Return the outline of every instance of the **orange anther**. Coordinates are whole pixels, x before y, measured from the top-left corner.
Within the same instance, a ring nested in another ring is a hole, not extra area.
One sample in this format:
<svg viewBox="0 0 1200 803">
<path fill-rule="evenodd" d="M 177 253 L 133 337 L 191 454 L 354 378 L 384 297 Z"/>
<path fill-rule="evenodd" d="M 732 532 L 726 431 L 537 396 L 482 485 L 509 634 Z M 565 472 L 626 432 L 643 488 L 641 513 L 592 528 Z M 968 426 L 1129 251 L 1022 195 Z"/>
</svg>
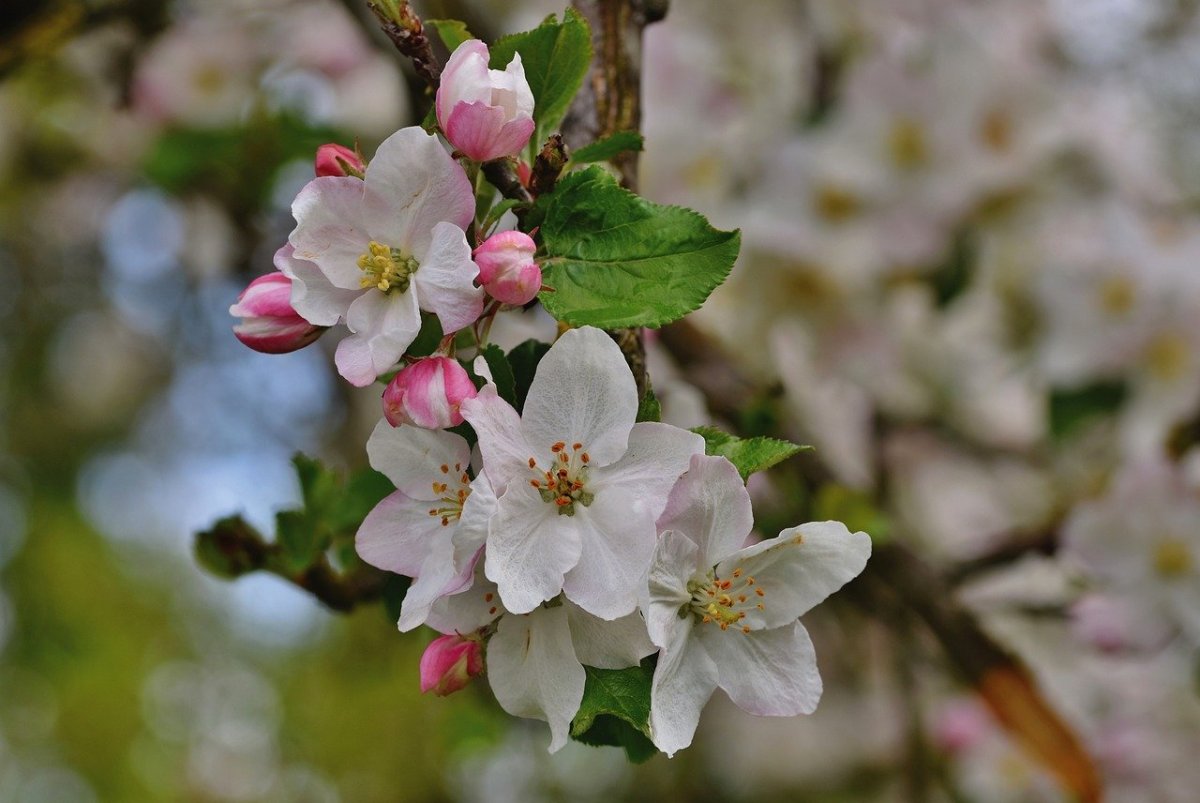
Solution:
<svg viewBox="0 0 1200 803">
<path fill-rule="evenodd" d="M 588 453 L 584 452 L 580 456 L 583 463 L 586 464 L 590 461 L 590 457 Z"/>
<path fill-rule="evenodd" d="M 749 634 L 751 632 L 751 628 L 748 626 L 743 626 L 741 631 L 745 634 Z"/>
<path fill-rule="evenodd" d="M 574 451 L 578 451 L 583 448 L 581 443 L 573 443 L 572 447 Z"/>
<path fill-rule="evenodd" d="M 562 507 L 571 504 L 572 500 L 567 496 L 558 496 L 555 501 L 556 505 Z"/>
<path fill-rule="evenodd" d="M 765 591 L 760 587 L 759 587 L 755 589 L 755 593 L 759 596 L 761 597 L 765 596 Z"/>
<path fill-rule="evenodd" d="M 485 595 L 485 602 L 491 602 L 494 598 L 494 594 L 490 592 L 486 594 Z"/>
<path fill-rule="evenodd" d="M 556 442 L 551 448 L 553 453 L 557 453 L 562 451 L 565 447 L 565 442 Z"/>
<path fill-rule="evenodd" d="M 536 466 L 536 462 L 535 458 L 531 457 L 530 457 L 528 461 L 528 464 L 529 468 L 534 469 Z"/>
<path fill-rule="evenodd" d="M 445 474 L 449 473 L 449 466 L 445 464 L 444 464 L 440 466 L 441 473 Z"/>
<path fill-rule="evenodd" d="M 734 569 L 731 575 L 735 578 L 738 578 L 742 576 L 743 570 L 739 567 Z"/>
</svg>

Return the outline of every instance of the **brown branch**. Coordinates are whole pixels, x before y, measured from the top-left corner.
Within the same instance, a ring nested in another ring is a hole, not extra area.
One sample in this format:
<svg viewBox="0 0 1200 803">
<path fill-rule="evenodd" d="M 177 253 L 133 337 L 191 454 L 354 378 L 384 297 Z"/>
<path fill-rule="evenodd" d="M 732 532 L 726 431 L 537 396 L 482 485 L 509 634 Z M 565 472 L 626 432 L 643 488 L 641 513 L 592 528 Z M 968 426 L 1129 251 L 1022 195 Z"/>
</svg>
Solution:
<svg viewBox="0 0 1200 803">
<path fill-rule="evenodd" d="M 380 27 L 400 53 L 410 59 L 417 74 L 435 91 L 438 87 L 442 66 L 440 62 L 434 54 L 420 18 L 410 7 L 407 0 L 379 0 L 379 2 L 367 2 L 368 6 L 378 19 Z"/>
</svg>

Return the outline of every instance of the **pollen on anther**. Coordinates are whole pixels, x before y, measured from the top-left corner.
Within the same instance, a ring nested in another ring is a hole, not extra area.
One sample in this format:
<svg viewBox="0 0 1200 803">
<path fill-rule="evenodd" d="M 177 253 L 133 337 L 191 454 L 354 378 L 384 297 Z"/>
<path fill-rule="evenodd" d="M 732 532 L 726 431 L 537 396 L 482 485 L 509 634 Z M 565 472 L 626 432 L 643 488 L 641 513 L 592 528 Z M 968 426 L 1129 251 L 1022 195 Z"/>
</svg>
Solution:
<svg viewBox="0 0 1200 803">
<path fill-rule="evenodd" d="M 536 480 L 530 480 L 529 483 L 532 487 L 536 488 L 540 488 L 541 484 Z"/>
<path fill-rule="evenodd" d="M 740 578 L 743 573 L 742 568 L 738 567 L 733 570 L 732 575 L 735 578 Z"/>
<path fill-rule="evenodd" d="M 449 518 L 444 516 L 441 520 L 442 527 L 443 526 L 448 526 L 449 522 Z"/>
<path fill-rule="evenodd" d="M 582 449 L 582 443 L 576 443 L 572 444 L 572 448 L 574 451 L 578 451 Z"/>
<path fill-rule="evenodd" d="M 590 463 L 590 457 L 588 453 L 584 452 L 580 455 L 581 461 L 585 464 Z"/>
<path fill-rule="evenodd" d="M 461 463 L 456 463 L 455 466 L 455 470 L 456 472 L 460 472 L 462 470 Z"/>
<path fill-rule="evenodd" d="M 755 593 L 759 596 L 761 597 L 765 596 L 765 591 L 760 587 L 759 587 L 755 589 Z"/>
<path fill-rule="evenodd" d="M 490 615 L 494 615 L 497 611 L 497 606 L 493 606 L 489 608 L 488 612 Z"/>
<path fill-rule="evenodd" d="M 571 504 L 572 501 L 570 497 L 566 496 L 558 496 L 555 501 L 556 505 L 562 507 Z"/>
<path fill-rule="evenodd" d="M 748 576 L 746 582 L 747 585 L 754 585 L 756 581 L 754 577 L 752 576 Z"/>
<path fill-rule="evenodd" d="M 551 451 L 556 454 L 562 451 L 565 447 L 565 442 L 557 442 L 551 446 Z"/>
<path fill-rule="evenodd" d="M 738 596 L 738 603 L 742 603 L 746 602 L 747 598 L 746 594 L 742 594 Z"/>
<path fill-rule="evenodd" d="M 756 606 L 757 609 L 761 611 L 765 611 L 765 605 L 762 603 L 758 603 Z"/>
<path fill-rule="evenodd" d="M 449 472 L 449 466 L 445 464 L 444 464 L 440 466 L 440 469 L 443 474 L 448 474 Z"/>
<path fill-rule="evenodd" d="M 529 468 L 534 469 L 536 466 L 536 462 L 535 458 L 531 457 L 530 457 L 528 461 Z"/>
<path fill-rule="evenodd" d="M 485 602 L 489 602 L 490 603 L 494 598 L 494 594 L 490 592 L 489 592 L 485 594 Z"/>
</svg>

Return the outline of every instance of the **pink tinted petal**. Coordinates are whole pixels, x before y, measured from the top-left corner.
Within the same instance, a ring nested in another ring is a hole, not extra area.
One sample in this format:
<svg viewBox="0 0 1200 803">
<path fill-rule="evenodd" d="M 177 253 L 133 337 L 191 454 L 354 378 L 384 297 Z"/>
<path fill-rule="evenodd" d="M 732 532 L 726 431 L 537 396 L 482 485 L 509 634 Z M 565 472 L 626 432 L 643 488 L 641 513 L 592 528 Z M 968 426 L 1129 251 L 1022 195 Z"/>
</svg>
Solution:
<svg viewBox="0 0 1200 803">
<path fill-rule="evenodd" d="M 373 204 L 362 180 L 348 177 L 322 177 L 313 180 L 300 191 L 292 205 L 292 213 L 298 224 L 289 237 L 295 257 L 315 263 L 334 286 L 346 290 L 359 290 L 363 273 L 357 264 L 358 257 L 364 253 L 371 238 L 369 231 L 372 216 L 369 211 Z"/>
<path fill-rule="evenodd" d="M 522 117 L 505 123 L 495 135 L 490 147 L 490 151 L 495 154 L 492 159 L 519 155 L 528 143 L 534 131 L 535 125 L 534 120 L 530 117 Z"/>
<path fill-rule="evenodd" d="M 312 323 L 321 326 L 333 326 L 340 322 L 353 302 L 363 292 L 357 288 L 349 290 L 335 287 L 315 263 L 294 257 L 294 248 L 289 242 L 277 251 L 274 258 L 275 267 L 292 279 L 290 302 L 297 313 Z"/>
<path fill-rule="evenodd" d="M 736 552 L 744 543 L 753 526 L 753 517 L 749 495 L 736 468 L 726 458 L 698 453 L 691 457 L 688 469 L 671 490 L 667 504 L 658 521 L 658 531 L 675 530 L 683 533 L 699 545 L 702 569 L 706 571 L 723 558 Z"/>
<path fill-rule="evenodd" d="M 365 164 L 356 151 L 336 143 L 328 143 L 317 147 L 314 163 L 314 168 L 317 176 L 348 176 L 355 172 L 361 175 L 365 169 Z"/>
<path fill-rule="evenodd" d="M 557 516 L 561 520 L 569 520 L 579 531 L 581 552 L 577 563 L 566 575 L 562 586 L 567 598 L 594 615 L 606 620 L 612 620 L 628 614 L 636 608 L 644 585 L 646 568 L 650 565 L 656 542 L 653 512 L 635 495 L 619 488 L 610 488 L 598 493 L 590 506 L 575 505 L 575 516 Z"/>
<path fill-rule="evenodd" d="M 474 190 L 463 169 L 451 158 L 437 137 L 414 126 L 401 129 L 386 139 L 379 147 L 366 172 L 365 185 L 387 202 L 388 216 L 371 232 L 374 238 L 423 261 L 429 248 L 431 233 L 439 222 L 448 222 L 463 230 L 473 222 L 475 208 Z"/>
<path fill-rule="evenodd" d="M 505 607 L 513 613 L 526 613 L 559 594 L 563 587 L 563 576 L 579 561 L 581 552 L 579 527 L 570 517 L 559 516 L 554 506 L 543 501 L 535 489 L 525 484 L 513 484 L 501 498 L 498 512 L 491 520 L 485 557 L 485 575 L 497 584 Z"/>
<path fill-rule="evenodd" d="M 441 697 L 464 688 L 470 679 L 482 673 L 484 668 L 482 645 L 479 641 L 454 635 L 444 635 L 429 644 L 422 656 L 419 666 L 422 693 L 432 691 Z"/>
<path fill-rule="evenodd" d="M 364 293 L 352 304 L 347 313 L 347 325 L 355 334 L 341 341 L 335 354 L 335 362 L 341 375 L 356 386 L 366 386 L 398 362 L 419 331 L 421 322 L 415 290 L 411 287 L 407 292 L 395 292 L 387 294 L 374 290 Z"/>
<path fill-rule="evenodd" d="M 460 151 L 472 160 L 482 162 L 514 154 L 505 152 L 499 148 L 498 138 L 505 125 L 505 114 L 502 108 L 482 102 L 458 102 L 453 107 L 446 122 L 443 126 L 447 139 Z M 532 134 L 532 120 L 529 119 L 530 130 Z"/>
<path fill-rule="evenodd" d="M 412 583 L 405 595 L 397 628 L 402 632 L 410 631 L 424 623 L 433 604 L 439 599 L 463 590 L 471 581 L 470 573 L 464 576 L 454 570 L 453 562 L 452 525 L 430 536 L 427 554 Z"/>
<path fill-rule="evenodd" d="M 400 490 L 412 498 L 428 501 L 439 499 L 441 494 L 432 488 L 434 483 L 446 482 L 452 484 L 458 475 L 469 466 L 470 450 L 465 439 L 455 433 L 412 427 L 392 427 L 381 420 L 376 425 L 367 443 L 366 449 L 371 466 L 386 476 Z M 441 471 L 442 466 L 448 467 L 446 472 Z"/>
<path fill-rule="evenodd" d="M 496 586 L 483 576 L 483 568 L 481 564 L 476 566 L 471 585 L 464 591 L 438 599 L 430 608 L 425 624 L 438 632 L 447 633 L 470 633 L 494 621 L 506 612 L 501 603 Z"/>
<path fill-rule="evenodd" d="M 262 353 L 275 354 L 283 354 L 292 352 L 309 345 L 320 337 L 324 330 L 301 319 L 295 322 L 282 325 L 277 322 L 258 320 L 247 321 L 233 327 L 234 336 L 246 346 Z"/>
<path fill-rule="evenodd" d="M 485 43 L 477 39 L 471 39 L 460 44 L 449 58 L 441 74 L 435 103 L 438 121 L 444 130 L 450 109 L 460 101 L 484 101 L 489 98 L 491 89 L 488 73 L 489 49 Z"/>
<path fill-rule="evenodd" d="M 412 280 L 420 295 L 422 308 L 437 315 L 445 333 L 455 332 L 473 323 L 483 310 L 484 290 L 474 284 L 479 270 L 471 258 L 471 250 L 461 229 L 450 223 L 440 223 L 434 226 L 428 250 Z"/>
<path fill-rule="evenodd" d="M 529 457 L 540 457 L 531 451 L 522 431 L 520 417 L 512 406 L 498 396 L 494 385 L 487 385 L 479 391 L 475 398 L 465 400 L 461 406 L 462 415 L 475 431 L 483 458 L 484 470 L 497 494 L 503 494 L 511 482 L 522 484 L 533 477 L 528 465 Z"/>
<path fill-rule="evenodd" d="M 377 568 L 411 577 L 419 573 L 428 554 L 430 541 L 441 533 L 440 520 L 428 515 L 429 502 L 415 500 L 398 491 L 380 502 L 365 518 L 356 535 L 356 550 L 364 561 Z"/>
<path fill-rule="evenodd" d="M 520 425 L 529 444 L 546 451 L 556 442 L 581 443 L 590 456 L 592 466 L 601 467 L 617 461 L 627 450 L 629 434 L 634 425 L 638 408 L 637 392 L 633 377 L 618 347 L 606 333 L 591 326 L 567 331 L 550 349 L 539 364 L 528 394 Z"/>
<path fill-rule="evenodd" d="M 787 626 L 745 634 L 734 627 L 724 631 L 711 625 L 697 625 L 701 643 L 718 666 L 720 686 L 737 706 L 749 713 L 762 716 L 789 716 L 812 713 L 818 704 L 822 691 L 822 682 L 818 672 L 814 647 L 805 629 L 797 622 Z"/>
<path fill-rule="evenodd" d="M 656 519 L 667 505 L 668 496 L 679 479 L 697 457 L 703 456 L 705 441 L 700 435 L 667 424 L 652 422 L 642 422 L 634 425 L 629 436 L 628 449 L 617 463 L 595 470 L 593 483 L 597 490 L 620 487 L 637 496 Z M 675 529 L 687 530 L 676 525 Z"/>
</svg>

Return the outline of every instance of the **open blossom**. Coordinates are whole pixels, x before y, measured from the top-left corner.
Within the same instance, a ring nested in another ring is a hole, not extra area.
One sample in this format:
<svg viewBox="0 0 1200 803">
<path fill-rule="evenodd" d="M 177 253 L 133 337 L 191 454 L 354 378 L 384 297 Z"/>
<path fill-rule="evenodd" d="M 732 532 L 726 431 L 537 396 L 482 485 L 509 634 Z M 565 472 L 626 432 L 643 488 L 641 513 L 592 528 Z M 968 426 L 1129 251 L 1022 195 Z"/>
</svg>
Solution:
<svg viewBox="0 0 1200 803">
<path fill-rule="evenodd" d="M 489 69 L 489 51 L 486 43 L 473 39 L 459 45 L 449 59 L 443 71 L 436 97 L 436 115 L 442 130 L 452 145 L 473 160 L 481 162 L 515 155 L 523 149 L 532 135 L 535 125 L 533 119 L 534 97 L 526 79 L 519 52 L 515 54 L 504 71 Z"/>
<path fill-rule="evenodd" d="M 380 145 L 363 178 L 324 176 L 314 179 L 296 197 L 292 209 L 297 225 L 290 237 L 294 259 L 315 263 L 327 284 L 350 295 L 308 291 L 308 279 L 298 272 L 292 278 L 307 286 L 292 297 L 297 311 L 312 323 L 328 327 L 343 319 L 353 334 L 339 344 L 335 359 L 339 372 L 354 385 L 365 386 L 397 362 L 420 330 L 422 309 L 437 315 L 445 332 L 454 332 L 474 322 L 482 310 L 483 290 L 473 284 L 478 273 L 464 231 L 474 216 L 474 192 L 462 168 L 450 158 L 439 141 L 416 126 L 399 130 Z"/>
<path fill-rule="evenodd" d="M 391 425 L 411 424 L 430 429 L 443 429 L 463 423 L 460 407 L 463 401 L 476 395 L 476 388 L 467 372 L 457 360 L 447 357 L 435 356 L 421 359 L 404 368 L 389 382 L 383 394 L 384 415 Z"/>
<path fill-rule="evenodd" d="M 230 314 L 243 320 L 233 328 L 235 336 L 248 347 L 257 351 L 275 354 L 292 352 L 311 344 L 325 331 L 325 327 L 313 325 L 299 315 L 291 305 L 292 280 L 279 271 L 255 278 L 239 296 L 237 302 L 229 308 Z"/>
<path fill-rule="evenodd" d="M 465 687 L 469 680 L 483 672 L 482 644 L 478 639 L 466 638 L 455 634 L 440 636 L 428 645 L 420 661 L 421 692 L 433 691 L 437 696 L 446 696 Z"/>
<path fill-rule="evenodd" d="M 778 537 L 741 549 L 753 525 L 750 498 L 735 467 L 724 458 L 696 455 L 674 489 L 657 526 L 661 534 L 650 569 L 648 598 L 643 602 L 650 639 L 662 650 L 652 683 L 650 724 L 653 742 L 669 755 L 690 744 L 702 709 L 715 689 L 721 687 L 735 704 L 751 714 L 783 716 L 813 712 L 822 690 L 811 639 L 797 618 L 861 572 L 870 553 L 870 538 L 863 532 L 850 533 L 840 521 L 812 522 L 782 531 Z"/>
<path fill-rule="evenodd" d="M 441 597 L 463 591 L 471 585 L 475 566 L 487 532 L 487 524 L 495 509 L 495 498 L 485 477 L 472 480 L 468 473 L 470 449 L 464 438 L 453 433 L 408 426 L 393 428 L 381 420 L 366 444 L 371 465 L 392 481 L 398 489 L 380 502 L 366 517 L 356 535 L 356 551 L 365 562 L 384 570 L 414 578 L 402 605 L 398 628 L 404 632 L 423 624 L 432 605 Z"/>
<path fill-rule="evenodd" d="M 479 268 L 479 280 L 489 295 L 501 302 L 514 305 L 524 305 L 537 296 L 542 284 L 542 274 L 540 268 L 533 258 L 536 248 L 535 241 L 525 233 L 514 230 L 495 234 L 474 250 L 473 256 Z"/>
<path fill-rule="evenodd" d="M 485 469 L 499 498 L 498 512 L 489 525 L 485 574 L 497 584 L 506 608 L 524 614 L 563 591 L 568 598 L 596 616 L 610 620 L 626 615 L 636 607 L 642 579 L 655 545 L 654 523 L 666 504 L 667 494 L 693 455 L 703 452 L 704 440 L 694 433 L 661 423 L 635 423 L 638 401 L 634 379 L 615 343 L 599 329 L 587 327 L 566 332 L 540 362 L 521 415 L 489 386 L 462 405 L 463 416 L 477 432 Z"/>
</svg>

